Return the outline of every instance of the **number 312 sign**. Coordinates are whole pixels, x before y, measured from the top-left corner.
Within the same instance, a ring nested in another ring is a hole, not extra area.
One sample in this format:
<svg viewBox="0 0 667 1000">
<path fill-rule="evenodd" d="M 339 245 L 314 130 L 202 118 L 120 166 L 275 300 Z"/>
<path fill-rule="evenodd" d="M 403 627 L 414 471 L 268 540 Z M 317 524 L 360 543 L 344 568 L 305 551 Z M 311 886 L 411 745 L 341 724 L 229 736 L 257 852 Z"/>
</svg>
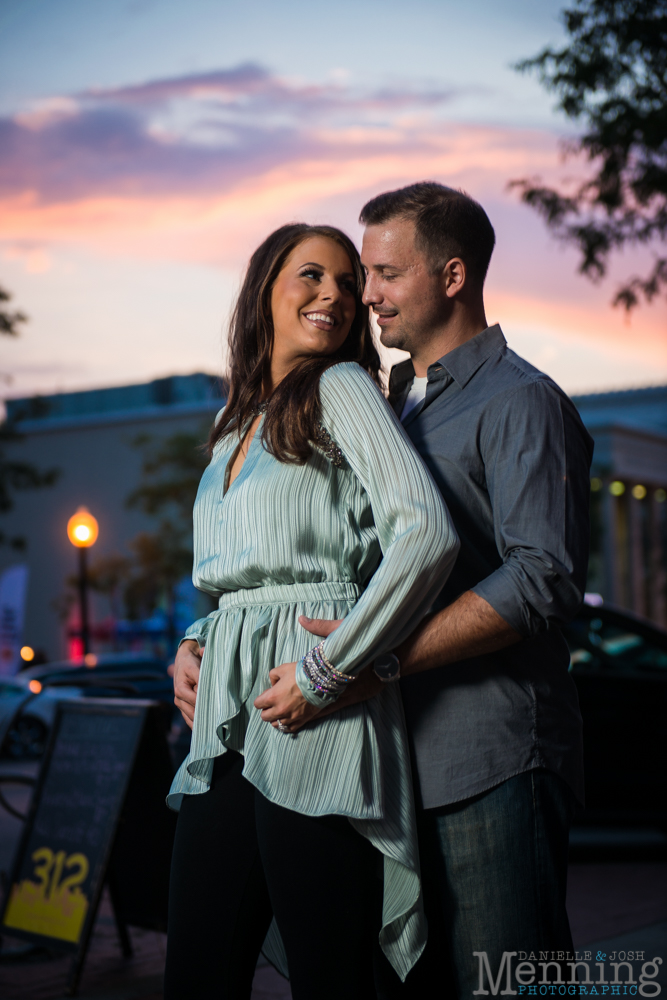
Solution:
<svg viewBox="0 0 667 1000">
<path fill-rule="evenodd" d="M 4 919 L 5 926 L 75 943 L 78 941 L 90 902 L 80 888 L 89 873 L 89 859 L 82 853 L 67 854 L 62 850 L 55 853 L 51 848 L 44 846 L 34 851 L 31 856 L 34 866 L 33 879 L 26 878 L 13 886 Z"/>
</svg>

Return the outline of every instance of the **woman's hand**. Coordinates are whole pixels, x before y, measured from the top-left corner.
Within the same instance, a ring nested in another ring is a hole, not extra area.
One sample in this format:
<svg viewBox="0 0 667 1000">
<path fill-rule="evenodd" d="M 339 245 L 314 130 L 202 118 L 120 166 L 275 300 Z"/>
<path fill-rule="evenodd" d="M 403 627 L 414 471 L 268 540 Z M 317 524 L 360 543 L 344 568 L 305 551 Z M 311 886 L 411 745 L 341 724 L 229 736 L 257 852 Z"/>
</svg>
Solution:
<svg viewBox="0 0 667 1000">
<path fill-rule="evenodd" d="M 277 729 L 279 720 L 293 732 L 318 715 L 320 710 L 305 699 L 296 682 L 296 662 L 283 664 L 271 670 L 269 676 L 272 686 L 261 694 L 254 702 L 255 708 L 261 711 L 261 716 L 264 721 L 270 722 Z"/>
<path fill-rule="evenodd" d="M 186 640 L 178 648 L 173 666 L 174 690 L 174 701 L 176 706 L 180 711 L 186 724 L 192 729 L 193 725 L 197 692 L 203 648 L 194 640 Z"/>
<path fill-rule="evenodd" d="M 255 707 L 262 710 L 262 719 L 271 722 L 275 729 L 279 719 L 293 734 L 313 719 L 319 719 L 378 695 L 384 686 L 369 666 L 357 675 L 355 682 L 348 687 L 335 702 L 322 709 L 312 706 L 303 696 L 295 681 L 296 663 L 282 665 L 272 670 L 269 675 L 273 686 L 255 700 Z"/>
<path fill-rule="evenodd" d="M 322 709 L 313 706 L 304 698 L 296 682 L 296 663 L 290 663 L 271 670 L 269 676 L 272 686 L 254 701 L 255 707 L 262 710 L 262 720 L 270 721 L 275 728 L 279 719 L 292 732 L 296 732 L 303 726 L 315 718 L 323 718 L 345 708 L 379 695 L 383 684 L 369 667 L 361 671 L 353 684 L 348 687 L 334 703 Z M 327 637 L 342 623 L 343 619 L 335 620 L 313 619 L 301 615 L 298 620 L 302 627 L 316 636 Z"/>
</svg>

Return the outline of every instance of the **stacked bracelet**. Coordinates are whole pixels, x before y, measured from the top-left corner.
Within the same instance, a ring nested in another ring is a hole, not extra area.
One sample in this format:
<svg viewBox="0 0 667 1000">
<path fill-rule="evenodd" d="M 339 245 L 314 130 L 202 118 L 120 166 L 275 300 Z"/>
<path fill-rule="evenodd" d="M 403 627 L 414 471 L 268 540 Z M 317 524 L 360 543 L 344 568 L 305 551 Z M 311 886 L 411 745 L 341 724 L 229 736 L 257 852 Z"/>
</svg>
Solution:
<svg viewBox="0 0 667 1000">
<path fill-rule="evenodd" d="M 355 677 L 343 673 L 335 669 L 324 655 L 322 642 L 303 657 L 301 662 L 306 676 L 316 689 L 326 695 L 339 695 L 344 689 Z"/>
</svg>

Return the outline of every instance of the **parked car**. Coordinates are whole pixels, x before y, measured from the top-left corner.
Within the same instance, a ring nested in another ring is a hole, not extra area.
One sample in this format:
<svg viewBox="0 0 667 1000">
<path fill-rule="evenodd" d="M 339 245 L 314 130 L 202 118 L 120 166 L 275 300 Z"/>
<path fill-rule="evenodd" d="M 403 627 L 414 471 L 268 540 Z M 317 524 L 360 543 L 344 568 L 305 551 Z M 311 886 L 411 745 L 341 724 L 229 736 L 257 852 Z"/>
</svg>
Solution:
<svg viewBox="0 0 667 1000">
<path fill-rule="evenodd" d="M 160 701 L 169 706 L 168 718 L 174 714 L 172 679 L 168 676 L 166 662 L 155 657 L 121 653 L 117 654 L 101 654 L 87 665 L 74 661 L 62 661 L 30 668 L 11 678 L 0 678 L 0 753 L 15 759 L 39 759 L 43 754 L 54 719 L 58 702 L 66 699 L 86 697 L 119 697 L 148 698 Z"/>
<path fill-rule="evenodd" d="M 71 686 L 54 689 L 46 688 L 35 695 L 29 686 L 29 682 L 20 675 L 14 678 L 0 678 L 0 752 L 2 756 L 8 756 L 14 759 L 34 760 L 42 757 L 54 717 L 58 701 L 82 696 L 83 688 Z M 16 714 L 23 704 L 25 709 Z"/>
<path fill-rule="evenodd" d="M 603 604 L 585 604 L 577 616 L 564 630 L 571 654 L 571 672 L 577 687 L 584 724 L 584 761 L 586 788 L 586 807 L 576 821 L 581 824 L 600 826 L 636 826 L 657 828 L 667 832 L 667 741 L 665 737 L 665 720 L 667 716 L 667 631 L 628 612 Z"/>
</svg>

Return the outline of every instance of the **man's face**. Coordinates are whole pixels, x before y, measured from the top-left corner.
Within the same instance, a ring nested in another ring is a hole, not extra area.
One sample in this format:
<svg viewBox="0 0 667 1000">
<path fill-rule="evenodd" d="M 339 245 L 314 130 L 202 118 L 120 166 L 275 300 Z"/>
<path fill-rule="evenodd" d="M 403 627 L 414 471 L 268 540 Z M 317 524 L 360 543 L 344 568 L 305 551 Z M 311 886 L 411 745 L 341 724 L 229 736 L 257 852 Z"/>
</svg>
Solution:
<svg viewBox="0 0 667 1000">
<path fill-rule="evenodd" d="M 381 331 L 381 343 L 388 348 L 398 348 L 417 356 L 438 332 L 448 316 L 451 307 L 445 291 L 442 272 L 430 273 L 428 261 L 423 253 L 415 248 L 415 223 L 411 220 L 396 218 L 382 224 L 367 226 L 364 234 L 361 258 L 367 274 L 363 301 L 374 309 Z"/>
</svg>

